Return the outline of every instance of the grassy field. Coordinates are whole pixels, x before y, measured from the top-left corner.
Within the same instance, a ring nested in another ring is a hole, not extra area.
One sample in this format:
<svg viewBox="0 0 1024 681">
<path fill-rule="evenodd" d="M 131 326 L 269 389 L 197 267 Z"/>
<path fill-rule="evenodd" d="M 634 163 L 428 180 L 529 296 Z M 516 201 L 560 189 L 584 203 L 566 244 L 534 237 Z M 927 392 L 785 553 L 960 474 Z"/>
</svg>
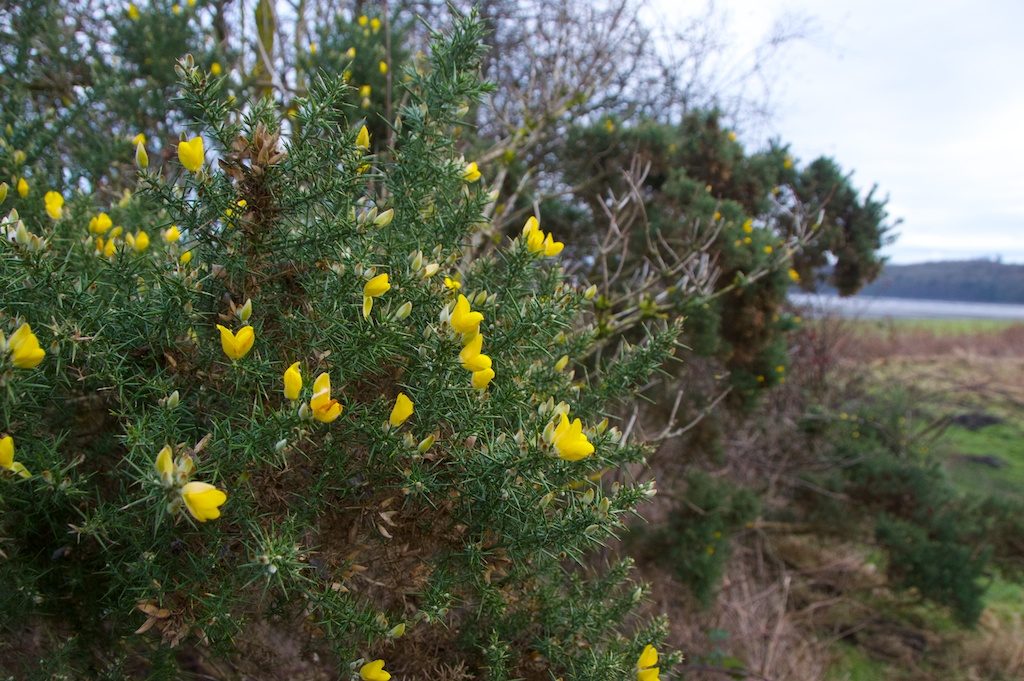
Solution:
<svg viewBox="0 0 1024 681">
<path fill-rule="evenodd" d="M 911 386 L 915 421 L 936 426 L 926 449 L 945 468 L 951 481 L 964 492 L 1024 497 L 1024 324 L 1001 321 L 967 320 L 838 321 L 850 341 L 842 355 L 881 392 L 898 385 Z M 937 678 L 938 668 L 945 668 L 944 681 L 971 681 L 975 679 L 1024 679 L 1024 588 L 994 575 L 985 597 L 986 610 L 977 628 L 969 631 L 945 626 L 945 616 L 938 612 L 925 618 L 926 628 L 945 642 L 914 671 L 872 656 L 859 647 L 843 643 L 836 646 L 834 663 L 829 669 L 826 681 L 914 681 Z"/>
</svg>

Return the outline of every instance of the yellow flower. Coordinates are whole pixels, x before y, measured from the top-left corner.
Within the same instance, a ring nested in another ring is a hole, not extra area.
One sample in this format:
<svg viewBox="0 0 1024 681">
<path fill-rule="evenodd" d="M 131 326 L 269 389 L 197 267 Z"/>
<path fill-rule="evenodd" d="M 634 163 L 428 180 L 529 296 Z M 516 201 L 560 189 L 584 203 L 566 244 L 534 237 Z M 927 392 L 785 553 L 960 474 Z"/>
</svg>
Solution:
<svg viewBox="0 0 1024 681">
<path fill-rule="evenodd" d="M 400 427 L 414 412 L 414 404 L 408 396 L 400 392 L 397 397 L 394 405 L 389 417 L 389 424 L 393 427 Z"/>
<path fill-rule="evenodd" d="M 309 45 L 309 50 L 311 55 L 315 56 L 317 54 L 318 48 L 318 44 L 315 42 L 311 42 Z"/>
<path fill-rule="evenodd" d="M 300 363 L 295 361 L 283 374 L 284 388 L 284 394 L 286 398 L 293 401 L 298 399 L 303 383 L 301 374 L 299 369 Z"/>
<path fill-rule="evenodd" d="M 90 220 L 88 227 L 91 233 L 99 235 L 105 234 L 112 226 L 112 221 L 108 214 L 101 212 Z"/>
<path fill-rule="evenodd" d="M 539 222 L 535 216 L 531 216 L 525 223 L 522 233 L 526 240 L 527 249 L 532 253 L 539 254 L 541 253 L 549 258 L 557 255 L 564 249 L 564 244 L 560 242 L 555 242 L 551 234 L 545 234 L 539 227 Z"/>
<path fill-rule="evenodd" d="M 216 61 L 211 64 L 210 68 L 210 72 L 213 76 L 217 76 L 221 75 L 222 71 L 222 66 Z"/>
<path fill-rule="evenodd" d="M 220 331 L 221 344 L 224 352 L 231 360 L 238 360 L 245 356 L 251 349 L 254 343 L 255 335 L 253 328 L 248 325 L 241 328 L 236 334 L 227 328 L 219 324 L 215 326 Z"/>
<path fill-rule="evenodd" d="M 791 281 L 795 283 L 800 283 L 800 276 L 797 270 L 790 268 L 788 271 L 788 275 Z"/>
<path fill-rule="evenodd" d="M 455 291 L 459 290 L 461 287 L 461 282 L 454 278 L 449 277 L 445 276 L 443 280 L 444 285 L 448 290 Z"/>
<path fill-rule="evenodd" d="M 38 340 L 28 323 L 23 323 L 10 337 L 7 344 L 11 354 L 12 362 L 16 368 L 29 369 L 34 368 L 40 364 L 45 356 L 45 352 L 40 346 Z"/>
<path fill-rule="evenodd" d="M 370 24 L 371 30 L 375 33 L 379 32 L 381 27 L 381 23 L 380 19 L 376 17 L 370 20 Z"/>
<path fill-rule="evenodd" d="M 460 358 L 463 368 L 471 372 L 475 372 L 491 368 L 492 364 L 490 357 L 482 353 L 483 334 L 476 333 L 468 342 L 460 353 Z"/>
<path fill-rule="evenodd" d="M 182 487 L 181 496 L 189 512 L 197 521 L 202 522 L 220 517 L 219 507 L 225 503 L 227 499 L 226 493 L 212 485 L 202 482 L 189 482 Z"/>
<path fill-rule="evenodd" d="M 138 7 L 134 3 L 130 3 L 127 10 L 127 14 L 129 18 L 133 21 L 137 21 L 140 17 L 140 13 Z"/>
<path fill-rule="evenodd" d="M 176 16 L 180 14 L 182 10 L 181 6 L 178 4 L 174 4 L 171 8 L 172 13 Z"/>
<path fill-rule="evenodd" d="M 560 422 L 554 431 L 553 442 L 559 457 L 568 461 L 577 461 L 593 454 L 594 448 L 582 431 L 582 423 L 578 418 L 571 422 L 563 412 L 560 416 Z"/>
<path fill-rule="evenodd" d="M 364 285 L 363 298 L 363 314 L 364 318 L 368 318 L 372 308 L 373 302 L 373 298 L 381 296 L 391 288 L 389 281 L 388 274 L 384 273 L 376 276 L 371 279 Z"/>
<path fill-rule="evenodd" d="M 380 61 L 378 66 L 379 70 L 379 71 L 382 75 L 387 74 L 389 68 L 387 63 L 384 60 Z"/>
<path fill-rule="evenodd" d="M 143 143 L 140 142 L 136 144 L 135 157 L 136 164 L 140 169 L 144 169 L 148 168 L 149 162 L 148 154 Z"/>
<path fill-rule="evenodd" d="M 135 145 L 141 144 L 145 145 L 146 141 L 146 137 L 145 134 L 141 132 L 137 134 L 132 138 L 132 144 Z"/>
<path fill-rule="evenodd" d="M 479 170 L 476 162 L 471 162 L 466 165 L 462 172 L 462 176 L 463 180 L 469 183 L 475 183 L 481 178 L 481 174 Z"/>
<path fill-rule="evenodd" d="M 137 253 L 142 253 L 150 246 L 150 239 L 148 235 L 145 231 L 139 230 L 131 239 L 130 243 Z M 125 240 L 128 240 L 127 236 Z"/>
<path fill-rule="evenodd" d="M 480 325 L 484 318 L 482 313 L 472 311 L 468 299 L 460 293 L 451 315 L 450 322 L 453 329 L 472 341 L 473 334 L 478 334 Z"/>
<path fill-rule="evenodd" d="M 356 140 L 356 147 L 364 151 L 369 149 L 370 145 L 370 136 L 368 130 L 364 124 L 358 132 Z"/>
<path fill-rule="evenodd" d="M 367 84 L 361 86 L 359 91 L 360 97 L 366 98 L 370 96 L 372 92 L 372 87 Z"/>
<path fill-rule="evenodd" d="M 19 177 L 17 184 L 17 190 L 20 197 L 24 198 L 28 195 L 29 191 L 29 185 L 24 177 Z"/>
<path fill-rule="evenodd" d="M 343 408 L 338 401 L 331 398 L 330 394 L 331 390 L 329 374 L 325 372 L 320 374 L 316 379 L 313 386 L 313 395 L 309 403 L 314 419 L 324 423 L 330 423 L 339 417 L 342 412 Z"/>
<path fill-rule="evenodd" d="M 763 252 L 766 254 L 770 254 L 774 251 L 773 250 L 772 246 L 766 244 L 763 248 Z"/>
<path fill-rule="evenodd" d="M 163 235 L 164 240 L 168 243 L 172 243 L 177 242 L 180 238 L 181 234 L 179 230 L 176 225 L 172 225 L 169 229 L 164 232 Z"/>
<path fill-rule="evenodd" d="M 64 203 L 64 199 L 62 195 L 55 191 L 48 191 L 44 196 L 45 210 L 52 220 L 59 220 L 62 216 L 62 210 Z"/>
<path fill-rule="evenodd" d="M 14 460 L 14 445 L 13 438 L 9 435 L 0 438 L 0 467 L 11 471 L 25 478 L 31 477 L 31 473 L 20 463 Z"/>
<path fill-rule="evenodd" d="M 383 669 L 386 661 L 379 659 L 363 665 L 360 669 L 359 673 L 361 681 L 389 681 L 391 675 Z"/>
<path fill-rule="evenodd" d="M 554 365 L 555 371 L 560 372 L 564 370 L 568 364 L 569 360 L 568 355 L 563 355 Z"/>
<path fill-rule="evenodd" d="M 201 136 L 197 136 L 187 141 L 183 140 L 179 142 L 177 149 L 178 158 L 182 166 L 189 171 L 194 173 L 199 171 L 202 167 L 205 159 L 204 144 Z"/>
<path fill-rule="evenodd" d="M 752 233 L 753 229 L 753 220 L 749 218 L 744 221 L 742 225 L 742 229 L 746 234 Z"/>
<path fill-rule="evenodd" d="M 358 25 L 362 27 L 366 27 L 369 21 L 368 17 L 365 15 L 360 15 L 357 20 Z M 382 662 L 380 666 L 383 666 L 383 662 Z"/>
<path fill-rule="evenodd" d="M 189 264 L 193 257 L 192 251 L 187 251 L 182 253 L 179 259 L 180 264 L 185 265 Z"/>
<path fill-rule="evenodd" d="M 355 47 L 351 47 L 346 50 L 345 56 L 350 60 L 354 59 L 356 56 L 356 49 Z"/>
<path fill-rule="evenodd" d="M 172 483 L 175 471 L 172 459 L 172 450 L 169 445 L 165 445 L 160 451 L 155 461 L 155 468 L 163 483 L 168 486 Z"/>
<path fill-rule="evenodd" d="M 565 245 L 561 242 L 555 242 L 551 234 L 547 233 L 544 239 L 543 246 L 543 251 L 545 256 L 550 257 L 557 256 L 563 249 Z"/>
<path fill-rule="evenodd" d="M 363 292 L 365 297 L 378 297 L 390 290 L 389 276 L 386 272 L 372 278 L 365 283 Z"/>
<path fill-rule="evenodd" d="M 659 681 L 659 669 L 655 666 L 658 662 L 658 652 L 654 646 L 647 644 L 643 650 L 637 661 L 637 681 Z"/>
<path fill-rule="evenodd" d="M 793 158 L 788 154 L 784 157 L 783 164 L 784 169 L 789 169 L 793 168 L 794 164 Z"/>
<path fill-rule="evenodd" d="M 730 130 L 727 134 L 728 139 L 732 142 L 736 142 L 737 140 L 737 134 L 733 131 Z"/>
<path fill-rule="evenodd" d="M 472 373 L 472 385 L 475 389 L 482 390 L 486 389 L 495 376 L 495 373 L 492 368 L 486 368 Z"/>
</svg>

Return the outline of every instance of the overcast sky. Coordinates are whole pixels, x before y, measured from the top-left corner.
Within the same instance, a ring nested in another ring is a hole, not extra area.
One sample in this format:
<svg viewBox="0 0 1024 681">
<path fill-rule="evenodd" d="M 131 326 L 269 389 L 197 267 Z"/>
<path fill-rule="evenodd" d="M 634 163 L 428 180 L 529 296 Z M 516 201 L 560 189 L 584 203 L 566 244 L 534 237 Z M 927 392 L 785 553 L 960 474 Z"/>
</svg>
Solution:
<svg viewBox="0 0 1024 681">
<path fill-rule="evenodd" d="M 866 189 L 875 183 L 890 197 L 889 214 L 903 219 L 897 242 L 885 251 L 895 263 L 999 255 L 1005 260 L 1024 263 L 1024 9 L 1024 0 L 734 0 L 716 4 L 727 16 L 728 36 L 736 60 L 742 60 L 782 16 L 801 16 L 809 20 L 809 36 L 788 46 L 771 70 L 777 79 L 772 82 L 773 117 L 747 131 L 743 141 L 756 146 L 774 134 L 791 143 L 795 157 L 805 162 L 823 154 L 832 156 L 846 169 L 855 170 L 854 184 Z M 704 7 L 703 0 L 653 0 L 655 13 L 668 22 Z"/>
</svg>

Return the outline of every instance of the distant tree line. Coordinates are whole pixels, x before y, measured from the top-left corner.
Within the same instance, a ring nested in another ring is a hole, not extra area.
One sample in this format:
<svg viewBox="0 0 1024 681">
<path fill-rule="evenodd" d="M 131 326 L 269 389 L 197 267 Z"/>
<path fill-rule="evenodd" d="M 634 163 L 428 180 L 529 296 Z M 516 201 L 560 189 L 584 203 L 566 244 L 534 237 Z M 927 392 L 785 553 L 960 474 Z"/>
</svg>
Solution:
<svg viewBox="0 0 1024 681">
<path fill-rule="evenodd" d="M 1009 303 L 1024 303 L 1024 265 L 1005 264 L 997 261 L 980 259 L 976 260 L 933 262 L 907 265 L 887 265 L 875 281 L 864 287 L 864 295 L 978 302 Z"/>
</svg>

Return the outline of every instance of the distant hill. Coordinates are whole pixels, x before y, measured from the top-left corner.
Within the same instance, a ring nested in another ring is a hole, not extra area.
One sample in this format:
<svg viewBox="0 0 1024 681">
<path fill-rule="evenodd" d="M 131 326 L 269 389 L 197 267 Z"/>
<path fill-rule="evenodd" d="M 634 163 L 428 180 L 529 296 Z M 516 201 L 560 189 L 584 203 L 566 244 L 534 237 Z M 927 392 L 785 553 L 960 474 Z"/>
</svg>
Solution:
<svg viewBox="0 0 1024 681">
<path fill-rule="evenodd" d="M 1024 303 L 1024 265 L 1005 264 L 990 260 L 932 262 L 907 265 L 886 265 L 876 281 L 863 289 L 862 295 L 973 302 Z"/>
</svg>

